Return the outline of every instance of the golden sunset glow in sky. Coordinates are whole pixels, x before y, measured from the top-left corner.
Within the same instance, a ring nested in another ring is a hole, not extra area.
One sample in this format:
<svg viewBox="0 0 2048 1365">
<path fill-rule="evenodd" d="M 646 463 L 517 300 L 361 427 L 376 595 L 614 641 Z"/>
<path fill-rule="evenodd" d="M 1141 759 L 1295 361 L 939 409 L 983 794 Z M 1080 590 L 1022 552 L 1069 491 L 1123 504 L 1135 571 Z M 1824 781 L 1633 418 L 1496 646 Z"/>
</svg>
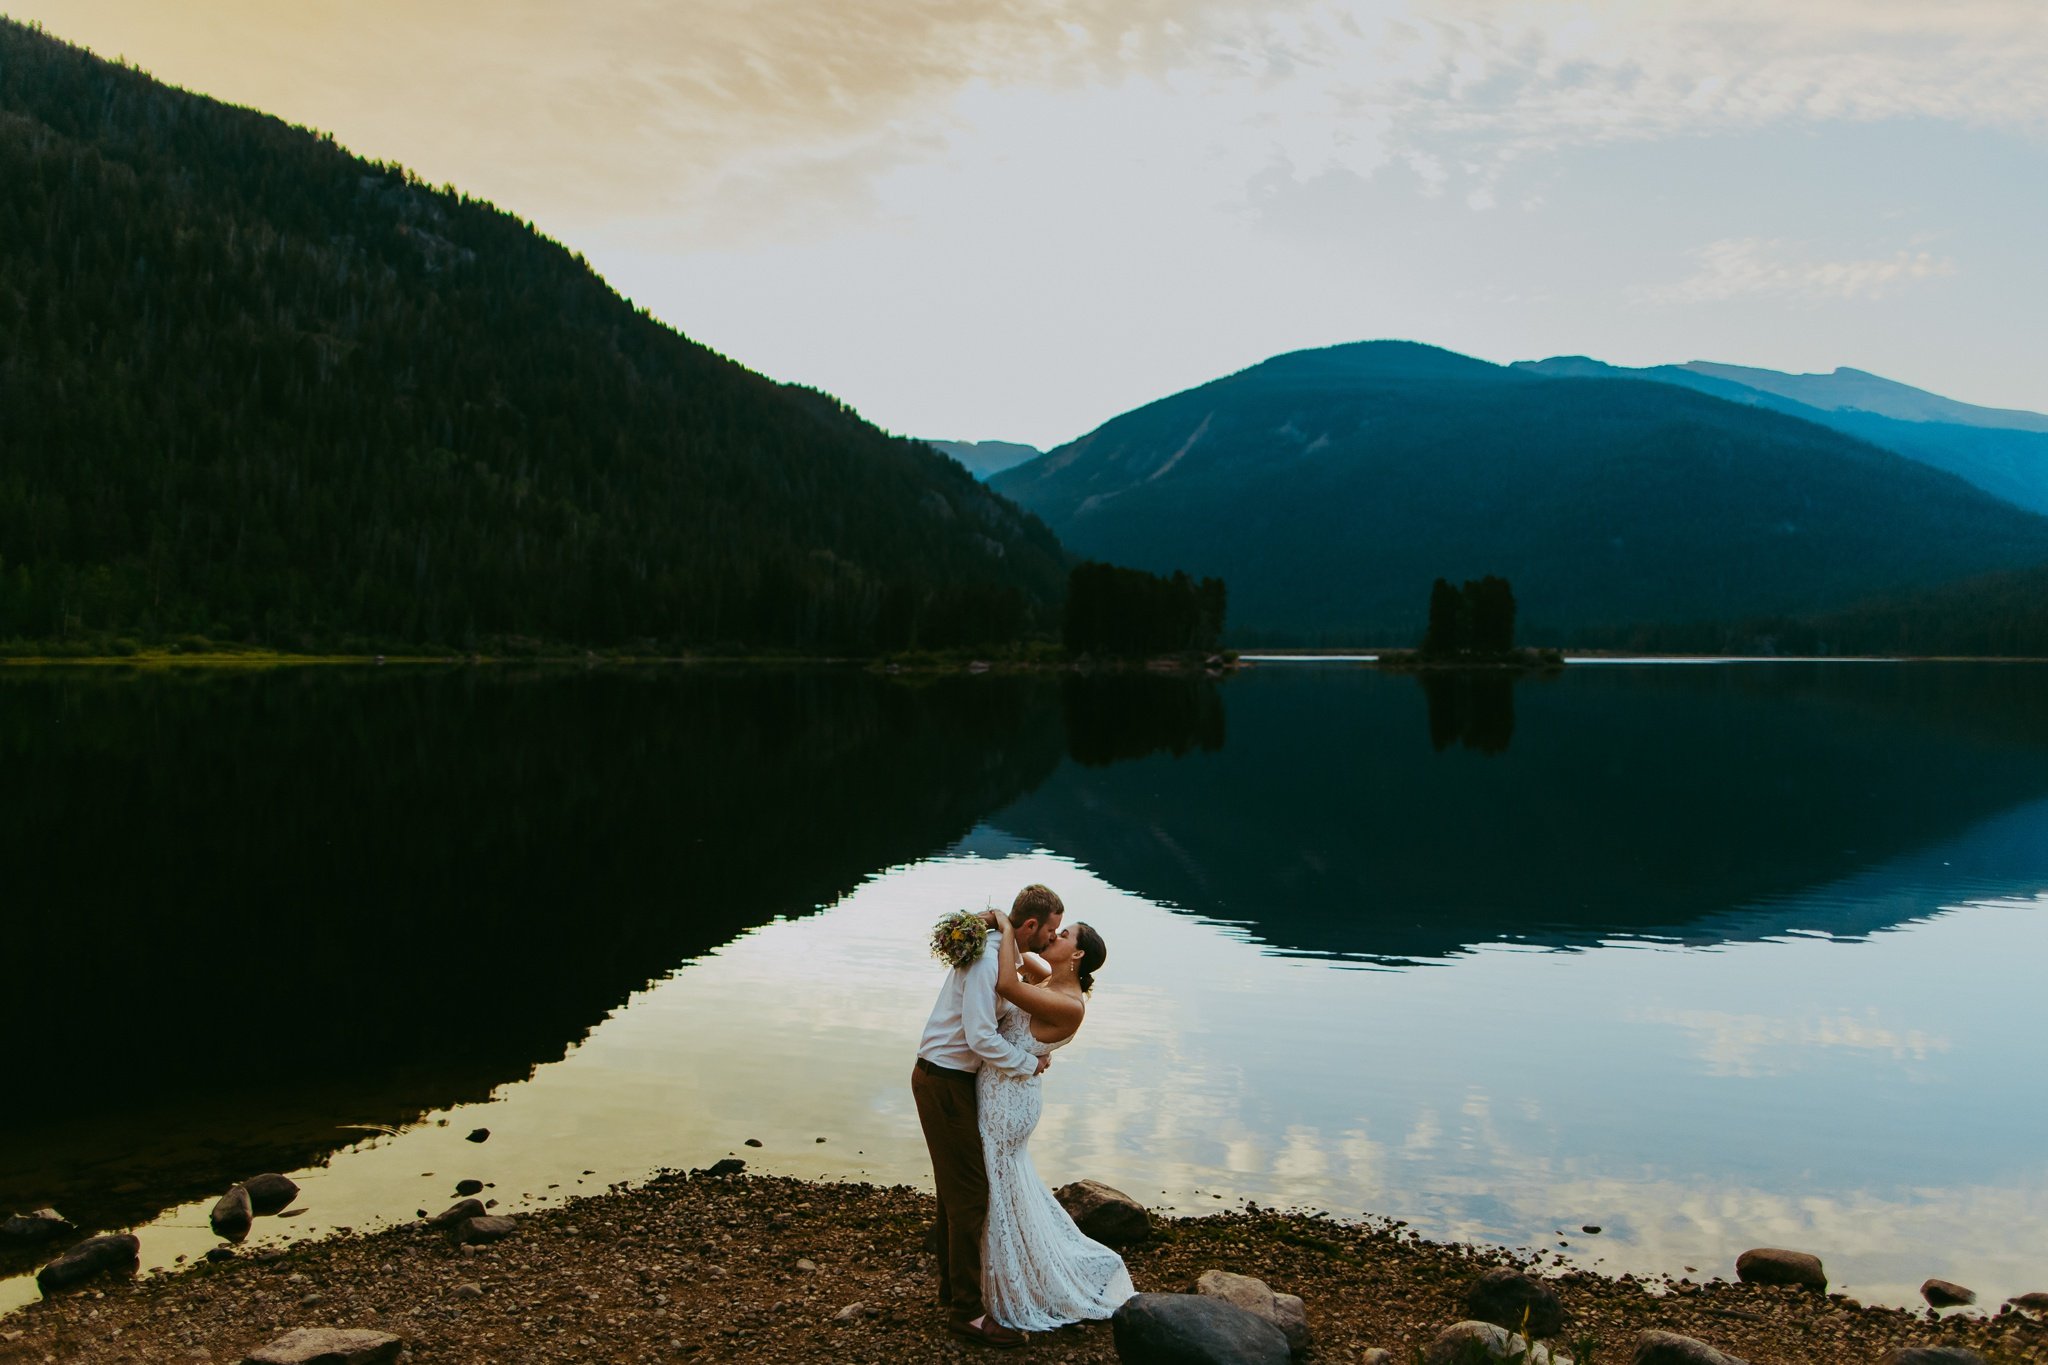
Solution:
<svg viewBox="0 0 2048 1365">
<path fill-rule="evenodd" d="M 1577 353 L 1630 365 L 1705 359 L 1802 371 L 1853 365 L 1972 402 L 2048 410 L 2048 80 L 2048 7 L 2031 0 L 1690 0 L 656 0 L 292 0 L 0 0 L 7 14 L 191 90 L 262 109 L 500 204 L 588 256 L 619 290 L 692 337 L 773 376 L 829 389 L 887 428 L 921 436 L 1060 443 L 1127 408 L 1289 349 L 1378 337 L 1414 338 L 1498 361 Z"/>
</svg>

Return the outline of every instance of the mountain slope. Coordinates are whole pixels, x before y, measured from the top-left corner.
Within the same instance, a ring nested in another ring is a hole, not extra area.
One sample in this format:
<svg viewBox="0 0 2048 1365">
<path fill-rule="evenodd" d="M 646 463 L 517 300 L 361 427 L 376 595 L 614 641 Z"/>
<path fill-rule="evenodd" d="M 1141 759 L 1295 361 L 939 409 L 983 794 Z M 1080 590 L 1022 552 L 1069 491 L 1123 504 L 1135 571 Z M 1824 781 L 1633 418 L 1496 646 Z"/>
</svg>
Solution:
<svg viewBox="0 0 2048 1365">
<path fill-rule="evenodd" d="M 2048 415 L 1974 407 L 1856 370 L 1839 369 L 1831 375 L 1796 375 L 1706 362 L 1628 369 L 1581 357 L 1557 357 L 1537 362 L 1517 362 L 1512 368 L 1550 377 L 1633 378 L 1673 384 L 1812 421 L 1956 475 L 1995 496 L 2035 512 L 2048 513 Z"/>
<path fill-rule="evenodd" d="M 2048 561 L 2048 521 L 2007 506 L 1949 476 L 1807 422 L 1654 382 L 1547 378 L 1408 343 L 1376 342 L 1294 353 L 1140 408 L 991 482 L 1048 520 L 1076 553 L 1224 577 L 1230 583 L 1233 636 L 1244 641 L 1345 640 L 1408 643 L 1419 633 L 1430 579 L 1500 573 L 1514 581 L 1526 638 L 1568 643 L 1581 633 L 1641 622 L 1716 621 L 1826 610 L 1881 592 Z"/>
<path fill-rule="evenodd" d="M 1054 612 L 1065 558 L 1049 532 L 920 442 L 887 437 L 831 398 L 756 376 L 637 312 L 572 255 L 511 216 L 264 116 L 171 89 L 13 23 L 0 21 L 0 409 L 0 640 L 203 634 L 303 646 L 369 642 L 470 644 L 523 636 L 590 644 L 850 649 L 1007 638 Z"/>
</svg>

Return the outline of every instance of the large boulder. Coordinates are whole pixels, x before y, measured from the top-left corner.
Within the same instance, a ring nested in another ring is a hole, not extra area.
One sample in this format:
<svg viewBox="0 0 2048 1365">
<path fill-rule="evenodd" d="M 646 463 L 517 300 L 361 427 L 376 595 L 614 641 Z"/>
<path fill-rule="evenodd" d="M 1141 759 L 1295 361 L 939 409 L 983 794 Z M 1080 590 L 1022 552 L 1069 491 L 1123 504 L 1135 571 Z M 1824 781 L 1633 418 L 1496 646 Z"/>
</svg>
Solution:
<svg viewBox="0 0 2048 1365">
<path fill-rule="evenodd" d="M 1197 1282 L 1197 1293 L 1222 1300 L 1250 1312 L 1279 1328 L 1287 1339 L 1291 1352 L 1298 1354 L 1308 1347 L 1310 1336 L 1303 1299 L 1291 1294 L 1276 1294 L 1263 1280 L 1218 1269 L 1203 1271 Z"/>
<path fill-rule="evenodd" d="M 1921 1285 L 1920 1291 L 1924 1300 L 1931 1306 L 1937 1309 L 1975 1304 L 1977 1296 L 1973 1290 L 1958 1284 L 1936 1278 L 1930 1278 Z"/>
<path fill-rule="evenodd" d="M 280 1212 L 289 1206 L 301 1189 L 292 1181 L 279 1173 L 264 1173 L 243 1182 L 243 1188 L 247 1191 L 254 1213 L 259 1216 L 269 1216 Z"/>
<path fill-rule="evenodd" d="M 238 1184 L 229 1189 L 216 1203 L 209 1216 L 210 1225 L 214 1234 L 229 1240 L 239 1242 L 247 1236 L 252 1226 L 254 1214 L 251 1198 L 245 1186 Z"/>
<path fill-rule="evenodd" d="M 259 1348 L 244 1359 L 243 1365 L 389 1365 L 397 1360 L 404 1346 L 403 1340 L 395 1335 L 364 1329 L 299 1328 Z"/>
<path fill-rule="evenodd" d="M 1895 1349 L 1883 1358 L 1882 1365 L 1988 1365 L 1984 1356 L 1967 1348 L 1939 1346 L 1921 1346 Z"/>
<path fill-rule="evenodd" d="M 2010 1306 L 2032 1313 L 2048 1313 L 2048 1292 L 2035 1291 L 2014 1296 L 2006 1301 Z"/>
<path fill-rule="evenodd" d="M 1502 1362 L 1506 1365 L 1570 1365 L 1568 1358 L 1554 1353 L 1542 1343 L 1532 1343 L 1496 1324 L 1468 1319 L 1445 1329 L 1430 1344 L 1423 1354 L 1424 1365 L 1475 1365 L 1479 1362 Z"/>
<path fill-rule="evenodd" d="M 0 1224 L 0 1242 L 22 1244 L 50 1240 L 72 1230 L 70 1222 L 52 1208 L 41 1208 L 26 1214 L 15 1214 Z"/>
<path fill-rule="evenodd" d="M 1288 1365 L 1291 1359 L 1288 1341 L 1280 1329 L 1250 1312 L 1209 1296 L 1143 1293 L 1126 1301 L 1112 1317 L 1112 1332 L 1118 1359 L 1131 1365 Z"/>
<path fill-rule="evenodd" d="M 1696 1339 L 1678 1334 L 1656 1330 L 1644 1330 L 1639 1334 L 1630 1365 L 1747 1365 L 1744 1361 L 1724 1353 Z"/>
<path fill-rule="evenodd" d="M 1491 1323 L 1536 1338 L 1554 1337 L 1563 1329 L 1566 1317 L 1564 1306 L 1554 1288 L 1518 1270 L 1508 1267 L 1495 1267 L 1484 1272 L 1468 1286 L 1462 1302 L 1467 1319 Z"/>
<path fill-rule="evenodd" d="M 46 1295 L 81 1284 L 103 1273 L 114 1271 L 132 1271 L 139 1266 L 139 1239 L 132 1235 L 116 1234 L 92 1237 L 81 1242 L 41 1269 L 37 1277 L 38 1286 Z"/>
<path fill-rule="evenodd" d="M 1055 1190 L 1055 1196 L 1085 1235 L 1111 1247 L 1144 1241 L 1151 1233 L 1150 1215 L 1143 1206 L 1126 1194 L 1095 1180 L 1080 1180 Z"/>
<path fill-rule="evenodd" d="M 1778 1248 L 1757 1248 L 1741 1253 L 1736 1262 L 1737 1277 L 1743 1282 L 1764 1285 L 1791 1286 L 1825 1292 L 1828 1282 L 1821 1261 L 1811 1254 Z"/>
<path fill-rule="evenodd" d="M 481 1244 L 495 1242 L 510 1236 L 517 1231 L 517 1222 L 510 1217 L 496 1216 L 470 1217 L 454 1227 L 454 1238 L 460 1244 Z"/>
<path fill-rule="evenodd" d="M 452 1229 L 473 1218 L 487 1216 L 487 1209 L 483 1202 L 474 1198 L 466 1198 L 457 1202 L 441 1213 L 428 1219 L 428 1226 L 437 1229 Z"/>
</svg>

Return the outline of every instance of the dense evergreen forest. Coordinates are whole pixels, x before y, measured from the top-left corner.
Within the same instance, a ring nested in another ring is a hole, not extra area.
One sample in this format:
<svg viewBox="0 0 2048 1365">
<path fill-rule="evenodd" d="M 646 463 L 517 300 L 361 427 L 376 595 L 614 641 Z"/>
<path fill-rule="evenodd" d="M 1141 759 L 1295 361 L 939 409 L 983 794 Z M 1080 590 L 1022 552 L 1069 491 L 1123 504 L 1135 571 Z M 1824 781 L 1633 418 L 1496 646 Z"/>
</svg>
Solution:
<svg viewBox="0 0 2048 1365">
<path fill-rule="evenodd" d="M 1874 596 L 1837 611 L 1796 617 L 1779 616 L 1722 624 L 1649 625 L 1598 635 L 1589 644 L 1637 651 L 1726 653 L 1810 656 L 1867 655 L 2048 658 L 2048 567 L 1983 575 L 1915 592 Z"/>
<path fill-rule="evenodd" d="M 1227 607 L 1227 588 L 1222 580 L 1210 577 L 1197 582 L 1183 572 L 1161 575 L 1090 560 L 1074 567 L 1069 576 L 1063 635 L 1065 647 L 1073 654 L 1131 655 L 1212 650 L 1220 643 Z"/>
<path fill-rule="evenodd" d="M 699 346 L 621 300 L 582 260 L 495 207 L 346 153 L 328 138 L 170 87 L 0 19 L 0 643 L 54 642 L 77 650 L 195 636 L 296 648 L 720 647 L 849 651 L 994 642 L 1054 629 L 1068 564 L 1052 533 L 923 443 L 886 436 L 825 394 L 773 383 Z"/>
</svg>

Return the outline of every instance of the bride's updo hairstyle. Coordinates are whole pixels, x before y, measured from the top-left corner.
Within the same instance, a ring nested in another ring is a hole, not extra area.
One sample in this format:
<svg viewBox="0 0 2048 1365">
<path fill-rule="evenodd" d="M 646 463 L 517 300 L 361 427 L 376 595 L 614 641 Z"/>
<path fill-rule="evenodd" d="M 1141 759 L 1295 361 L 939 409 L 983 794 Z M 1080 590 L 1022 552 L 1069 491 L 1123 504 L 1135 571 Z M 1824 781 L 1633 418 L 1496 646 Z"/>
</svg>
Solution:
<svg viewBox="0 0 2048 1365">
<path fill-rule="evenodd" d="M 1100 935 L 1089 924 L 1083 923 L 1075 926 L 1075 940 L 1078 948 L 1077 967 L 1077 980 L 1084 993 L 1092 991 L 1093 974 L 1102 967 L 1106 959 L 1106 947 Z"/>
</svg>

